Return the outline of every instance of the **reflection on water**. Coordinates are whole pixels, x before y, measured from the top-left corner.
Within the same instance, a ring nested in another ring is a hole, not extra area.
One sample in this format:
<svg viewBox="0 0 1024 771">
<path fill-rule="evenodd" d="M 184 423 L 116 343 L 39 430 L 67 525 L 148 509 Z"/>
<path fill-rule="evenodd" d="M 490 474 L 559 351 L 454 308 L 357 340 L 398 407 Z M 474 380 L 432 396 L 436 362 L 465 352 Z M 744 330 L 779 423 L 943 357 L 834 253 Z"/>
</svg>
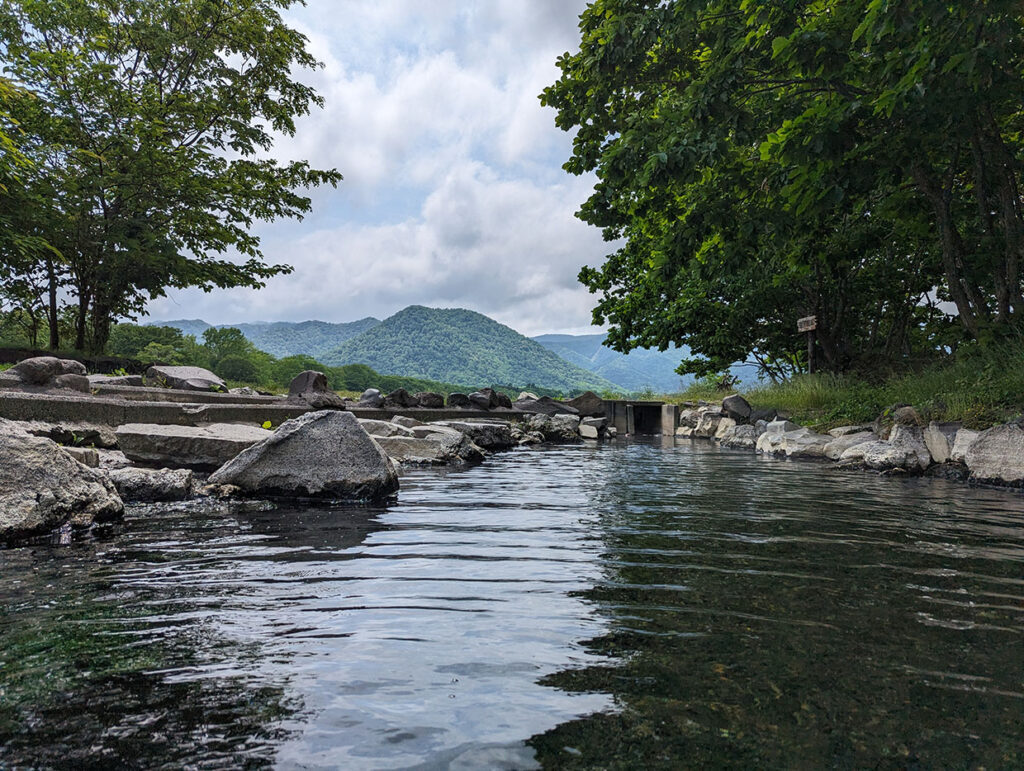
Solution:
<svg viewBox="0 0 1024 771">
<path fill-rule="evenodd" d="M 415 471 L 405 477 L 399 504 L 386 509 L 275 509 L 253 505 L 140 507 L 114 535 L 64 547 L 0 550 L 0 765 L 180 767 L 380 768 L 683 767 L 1012 767 L 1024 765 L 1021 733 L 1024 711 L 1024 499 L 1017 493 L 972 489 L 936 481 L 894 480 L 687 444 L 672 449 L 642 444 L 510 453 L 466 472 Z"/>
</svg>

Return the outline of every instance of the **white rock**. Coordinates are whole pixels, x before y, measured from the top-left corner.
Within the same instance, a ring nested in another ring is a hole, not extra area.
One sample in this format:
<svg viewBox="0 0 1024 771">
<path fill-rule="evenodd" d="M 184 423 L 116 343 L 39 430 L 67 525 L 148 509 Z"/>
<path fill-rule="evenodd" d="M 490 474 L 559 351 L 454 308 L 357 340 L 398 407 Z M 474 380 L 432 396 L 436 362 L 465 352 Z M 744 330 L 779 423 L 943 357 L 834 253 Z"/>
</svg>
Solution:
<svg viewBox="0 0 1024 771">
<path fill-rule="evenodd" d="M 951 451 L 951 455 L 950 459 L 955 462 L 966 463 L 966 456 L 968 451 L 973 444 L 980 436 L 981 432 L 963 428 L 957 432 Z"/>
<path fill-rule="evenodd" d="M 1024 484 L 1024 426 L 1018 423 L 1011 423 L 994 427 L 981 433 L 970 446 L 965 455 L 965 459 L 973 481 L 1015 485 Z"/>
<path fill-rule="evenodd" d="M 961 424 L 957 423 L 940 423 L 932 421 L 924 432 L 924 441 L 931 455 L 933 462 L 941 464 L 951 459 L 952 447 Z"/>
<path fill-rule="evenodd" d="M 835 428 L 829 431 L 829 435 L 835 438 L 839 438 L 852 435 L 870 432 L 870 428 L 865 426 L 843 426 Z"/>
<path fill-rule="evenodd" d="M 823 452 L 825 457 L 832 460 L 839 460 L 847 450 L 858 445 L 877 440 L 874 434 L 868 431 L 849 434 L 841 434 L 825 445 Z"/>
</svg>

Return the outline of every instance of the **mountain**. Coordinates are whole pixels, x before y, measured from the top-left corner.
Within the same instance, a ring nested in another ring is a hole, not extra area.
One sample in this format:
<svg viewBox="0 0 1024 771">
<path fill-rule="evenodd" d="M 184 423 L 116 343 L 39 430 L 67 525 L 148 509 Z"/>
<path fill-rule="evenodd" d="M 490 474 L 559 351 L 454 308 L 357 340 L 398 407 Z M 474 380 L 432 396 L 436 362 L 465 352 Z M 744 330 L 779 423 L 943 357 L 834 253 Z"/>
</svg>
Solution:
<svg viewBox="0 0 1024 771">
<path fill-rule="evenodd" d="M 346 323 L 331 323 L 319 321 L 291 322 L 259 322 L 219 325 L 219 327 L 236 327 L 259 349 L 278 357 L 305 354 L 318 359 L 348 340 L 381 323 L 378 319 L 368 317 L 360 320 Z M 200 339 L 205 330 L 213 326 L 201 320 L 173 320 L 152 323 L 152 325 L 175 327 Z"/>
<path fill-rule="evenodd" d="M 397 374 L 481 386 L 496 384 L 524 387 L 531 385 L 564 391 L 597 390 L 622 390 L 611 381 L 566 361 L 539 343 L 481 314 L 463 309 L 433 309 L 420 306 L 410 306 L 347 342 L 321 359 L 327 365 L 363 363 L 384 374 Z"/>
<path fill-rule="evenodd" d="M 682 376 L 674 372 L 681 360 L 689 355 L 688 348 L 670 349 L 663 352 L 658 350 L 636 349 L 627 354 L 621 354 L 603 345 L 605 334 L 571 335 L 549 334 L 533 337 L 534 340 L 573 364 L 591 371 L 633 392 L 649 389 L 659 393 L 674 393 L 682 390 L 693 380 L 693 376 Z"/>
<path fill-rule="evenodd" d="M 548 334 L 531 338 L 571 363 L 593 372 L 633 392 L 652 390 L 657 393 L 674 393 L 685 389 L 694 379 L 692 375 L 681 376 L 674 371 L 681 361 L 691 355 L 686 346 L 668 348 L 665 352 L 654 349 L 636 349 L 627 354 L 617 352 L 603 345 L 605 334 L 575 335 Z M 749 385 L 757 382 L 757 368 L 753 365 L 739 363 L 730 367 L 730 372 L 744 383 Z"/>
</svg>

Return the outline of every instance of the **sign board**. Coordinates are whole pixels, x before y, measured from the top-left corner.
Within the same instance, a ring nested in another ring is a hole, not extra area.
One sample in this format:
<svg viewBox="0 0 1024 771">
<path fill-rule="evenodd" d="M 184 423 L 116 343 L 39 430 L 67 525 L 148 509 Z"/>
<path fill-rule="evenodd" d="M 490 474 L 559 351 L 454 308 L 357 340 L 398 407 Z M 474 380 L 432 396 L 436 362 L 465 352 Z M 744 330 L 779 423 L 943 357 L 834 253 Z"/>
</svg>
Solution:
<svg viewBox="0 0 1024 771">
<path fill-rule="evenodd" d="M 816 316 L 809 316 L 798 320 L 797 324 L 798 332 L 808 332 L 816 330 L 817 326 L 817 320 Z"/>
</svg>

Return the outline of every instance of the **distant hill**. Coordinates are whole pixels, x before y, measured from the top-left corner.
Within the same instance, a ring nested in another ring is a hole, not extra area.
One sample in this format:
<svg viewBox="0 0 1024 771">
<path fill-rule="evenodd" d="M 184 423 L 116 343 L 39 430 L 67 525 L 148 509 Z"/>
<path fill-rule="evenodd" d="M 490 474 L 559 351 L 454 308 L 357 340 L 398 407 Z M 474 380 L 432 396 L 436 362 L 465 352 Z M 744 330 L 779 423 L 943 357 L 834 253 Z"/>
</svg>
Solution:
<svg viewBox="0 0 1024 771">
<path fill-rule="evenodd" d="M 531 384 L 541 387 L 565 391 L 596 390 L 622 390 L 609 380 L 566 361 L 539 343 L 481 314 L 463 309 L 432 309 L 420 306 L 410 306 L 358 336 L 353 338 L 322 358 L 329 365 L 363 363 L 384 374 L 395 374 L 482 386 L 496 384 L 524 387 Z"/>
<path fill-rule="evenodd" d="M 346 323 L 331 323 L 319 321 L 289 322 L 258 322 L 218 325 L 220 327 L 236 327 L 259 349 L 278 357 L 284 357 L 304 354 L 319 359 L 348 340 L 381 323 L 378 319 L 368 317 L 360 320 Z M 152 325 L 175 327 L 200 339 L 205 331 L 213 325 L 201 320 L 174 320 L 168 321 L 151 322 Z"/>
<path fill-rule="evenodd" d="M 591 371 L 633 392 L 650 389 L 658 393 L 671 393 L 681 391 L 693 380 L 693 376 L 682 376 L 674 372 L 681 360 L 689 355 L 688 349 L 684 348 L 663 351 L 639 349 L 623 355 L 603 345 L 605 334 L 571 335 L 549 334 L 532 338 L 571 363 Z"/>
<path fill-rule="evenodd" d="M 531 338 L 571 363 L 589 370 L 633 392 L 650 389 L 657 393 L 674 393 L 685 389 L 694 379 L 693 375 L 682 376 L 675 372 L 681 361 L 691 355 L 689 349 L 684 346 L 668 348 L 665 352 L 654 349 L 636 349 L 627 354 L 622 354 L 603 345 L 605 338 L 604 334 L 578 335 L 547 334 Z M 734 364 L 729 371 L 747 385 L 757 383 L 757 366 L 745 364 Z"/>
</svg>

